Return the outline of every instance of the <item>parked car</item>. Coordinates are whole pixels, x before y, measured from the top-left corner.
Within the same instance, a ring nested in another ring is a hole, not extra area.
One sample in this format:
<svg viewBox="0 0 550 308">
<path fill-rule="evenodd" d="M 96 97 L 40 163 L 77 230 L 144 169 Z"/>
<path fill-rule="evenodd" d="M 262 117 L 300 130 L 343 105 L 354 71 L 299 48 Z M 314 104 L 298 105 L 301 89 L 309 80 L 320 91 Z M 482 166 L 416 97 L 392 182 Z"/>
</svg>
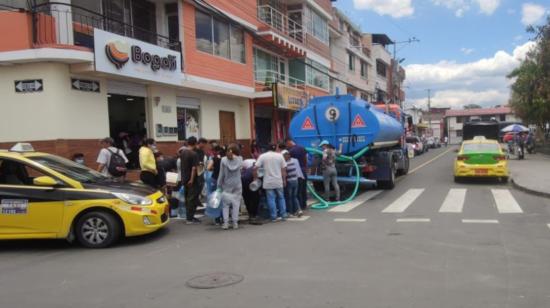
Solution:
<svg viewBox="0 0 550 308">
<path fill-rule="evenodd" d="M 441 144 L 439 138 L 433 137 L 428 137 L 426 140 L 428 149 L 429 148 L 437 148 L 441 147 Z"/>
<path fill-rule="evenodd" d="M 411 145 L 411 146 L 414 150 L 415 155 L 419 155 L 425 152 L 425 148 L 424 144 L 419 137 L 415 136 L 408 136 L 410 137 L 406 137 L 406 143 Z"/>
<path fill-rule="evenodd" d="M 170 221 L 167 214 L 169 209 L 167 200 L 162 192 L 139 183 L 122 183 L 116 182 L 100 173 L 67 159 L 47 153 L 35 152 L 30 144 L 18 144 L 9 151 L 0 150 L 0 214 L 0 240 L 9 239 L 34 239 L 55 238 L 72 240 L 74 238 L 84 246 L 91 248 L 103 248 L 111 245 L 121 238 L 151 233 L 164 227 Z"/>
</svg>

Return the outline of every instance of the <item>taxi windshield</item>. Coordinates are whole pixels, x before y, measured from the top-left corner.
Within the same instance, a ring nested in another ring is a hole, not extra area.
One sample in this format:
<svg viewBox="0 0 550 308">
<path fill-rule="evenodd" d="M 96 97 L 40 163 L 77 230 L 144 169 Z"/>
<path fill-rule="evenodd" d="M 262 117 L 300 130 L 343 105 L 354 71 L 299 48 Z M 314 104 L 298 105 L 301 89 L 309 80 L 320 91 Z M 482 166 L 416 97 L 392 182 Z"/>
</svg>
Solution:
<svg viewBox="0 0 550 308">
<path fill-rule="evenodd" d="M 464 144 L 463 148 L 463 152 L 466 153 L 490 153 L 499 152 L 500 147 L 498 144 L 492 143 L 473 143 L 469 144 Z"/>
<path fill-rule="evenodd" d="M 37 163 L 49 168 L 66 176 L 77 181 L 85 183 L 91 183 L 102 182 L 110 179 L 109 178 L 96 171 L 67 159 L 50 155 L 45 156 L 34 156 L 27 158 Z"/>
</svg>

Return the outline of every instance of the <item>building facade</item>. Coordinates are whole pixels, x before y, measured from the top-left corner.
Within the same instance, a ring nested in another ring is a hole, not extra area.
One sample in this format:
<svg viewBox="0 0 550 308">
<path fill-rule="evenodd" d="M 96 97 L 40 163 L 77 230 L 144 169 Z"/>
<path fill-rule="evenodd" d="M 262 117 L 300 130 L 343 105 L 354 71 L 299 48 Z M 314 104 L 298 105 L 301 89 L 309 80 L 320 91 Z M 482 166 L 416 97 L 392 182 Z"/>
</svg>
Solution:
<svg viewBox="0 0 550 308">
<path fill-rule="evenodd" d="M 495 120 L 499 122 L 508 122 L 512 123 L 521 122 L 521 119 L 514 114 L 511 108 L 504 106 L 506 107 L 488 108 L 482 108 L 459 110 L 446 110 L 444 118 L 447 132 L 446 133 L 449 138 L 449 143 L 457 144 L 462 142 L 463 123 L 470 121 L 486 121 Z"/>
<path fill-rule="evenodd" d="M 173 155 L 185 139 L 191 136 L 219 140 L 223 143 L 238 142 L 246 146 L 254 138 L 262 145 L 281 140 L 289 135 L 288 126 L 293 113 L 304 107 L 312 97 L 330 94 L 336 87 L 333 76 L 346 81 L 340 92 L 349 92 L 372 101 L 376 99 L 376 89 L 388 94 L 387 76 L 378 77 L 375 59 L 381 58 L 385 64 L 384 73 L 392 62 L 388 51 L 376 57 L 371 52 L 379 38 L 376 34 L 367 38 L 342 14 L 333 9 L 331 0 L 103 0 L 99 1 L 73 0 L 50 1 L 0 0 L 0 28 L 4 34 L 0 39 L 0 93 L 3 97 L 0 112 L 11 115 L 0 123 L 0 148 L 7 148 L 15 142 L 30 141 L 37 149 L 69 157 L 76 153 L 84 153 L 88 163 L 95 160 L 99 139 L 109 136 L 119 141 L 124 138 L 135 147 L 144 136 L 156 139 L 162 152 Z"/>
</svg>

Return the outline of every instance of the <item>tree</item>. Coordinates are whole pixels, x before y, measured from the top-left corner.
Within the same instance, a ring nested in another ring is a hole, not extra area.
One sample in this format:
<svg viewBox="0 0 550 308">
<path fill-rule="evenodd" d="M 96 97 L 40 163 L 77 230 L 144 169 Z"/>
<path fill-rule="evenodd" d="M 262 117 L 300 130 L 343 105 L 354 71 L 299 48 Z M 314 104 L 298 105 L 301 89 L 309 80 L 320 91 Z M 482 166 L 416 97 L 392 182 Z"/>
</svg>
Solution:
<svg viewBox="0 0 550 308">
<path fill-rule="evenodd" d="M 472 104 L 468 104 L 463 107 L 465 109 L 476 109 L 483 108 L 480 105 L 471 103 Z"/>
<path fill-rule="evenodd" d="M 510 104 L 515 113 L 527 123 L 537 125 L 539 133 L 543 131 L 544 124 L 550 121 L 550 16 L 548 16 L 545 25 L 534 27 L 530 26 L 527 31 L 534 34 L 535 47 L 529 52 L 519 67 L 512 71 L 507 77 L 513 79 L 515 79 L 511 87 L 511 91 Z"/>
</svg>

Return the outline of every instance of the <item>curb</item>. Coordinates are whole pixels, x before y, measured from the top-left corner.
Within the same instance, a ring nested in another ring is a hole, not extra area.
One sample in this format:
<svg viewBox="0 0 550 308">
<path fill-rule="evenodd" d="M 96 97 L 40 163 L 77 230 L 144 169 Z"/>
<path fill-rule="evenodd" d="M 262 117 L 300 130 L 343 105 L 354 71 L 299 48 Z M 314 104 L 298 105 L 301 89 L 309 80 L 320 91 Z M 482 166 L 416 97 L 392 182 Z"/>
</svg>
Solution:
<svg viewBox="0 0 550 308">
<path fill-rule="evenodd" d="M 530 194 L 542 197 L 549 198 L 550 198 L 550 192 L 543 192 L 536 190 L 531 189 L 525 186 L 523 186 L 519 184 L 512 178 L 511 181 L 512 185 L 517 189 Z"/>
</svg>

